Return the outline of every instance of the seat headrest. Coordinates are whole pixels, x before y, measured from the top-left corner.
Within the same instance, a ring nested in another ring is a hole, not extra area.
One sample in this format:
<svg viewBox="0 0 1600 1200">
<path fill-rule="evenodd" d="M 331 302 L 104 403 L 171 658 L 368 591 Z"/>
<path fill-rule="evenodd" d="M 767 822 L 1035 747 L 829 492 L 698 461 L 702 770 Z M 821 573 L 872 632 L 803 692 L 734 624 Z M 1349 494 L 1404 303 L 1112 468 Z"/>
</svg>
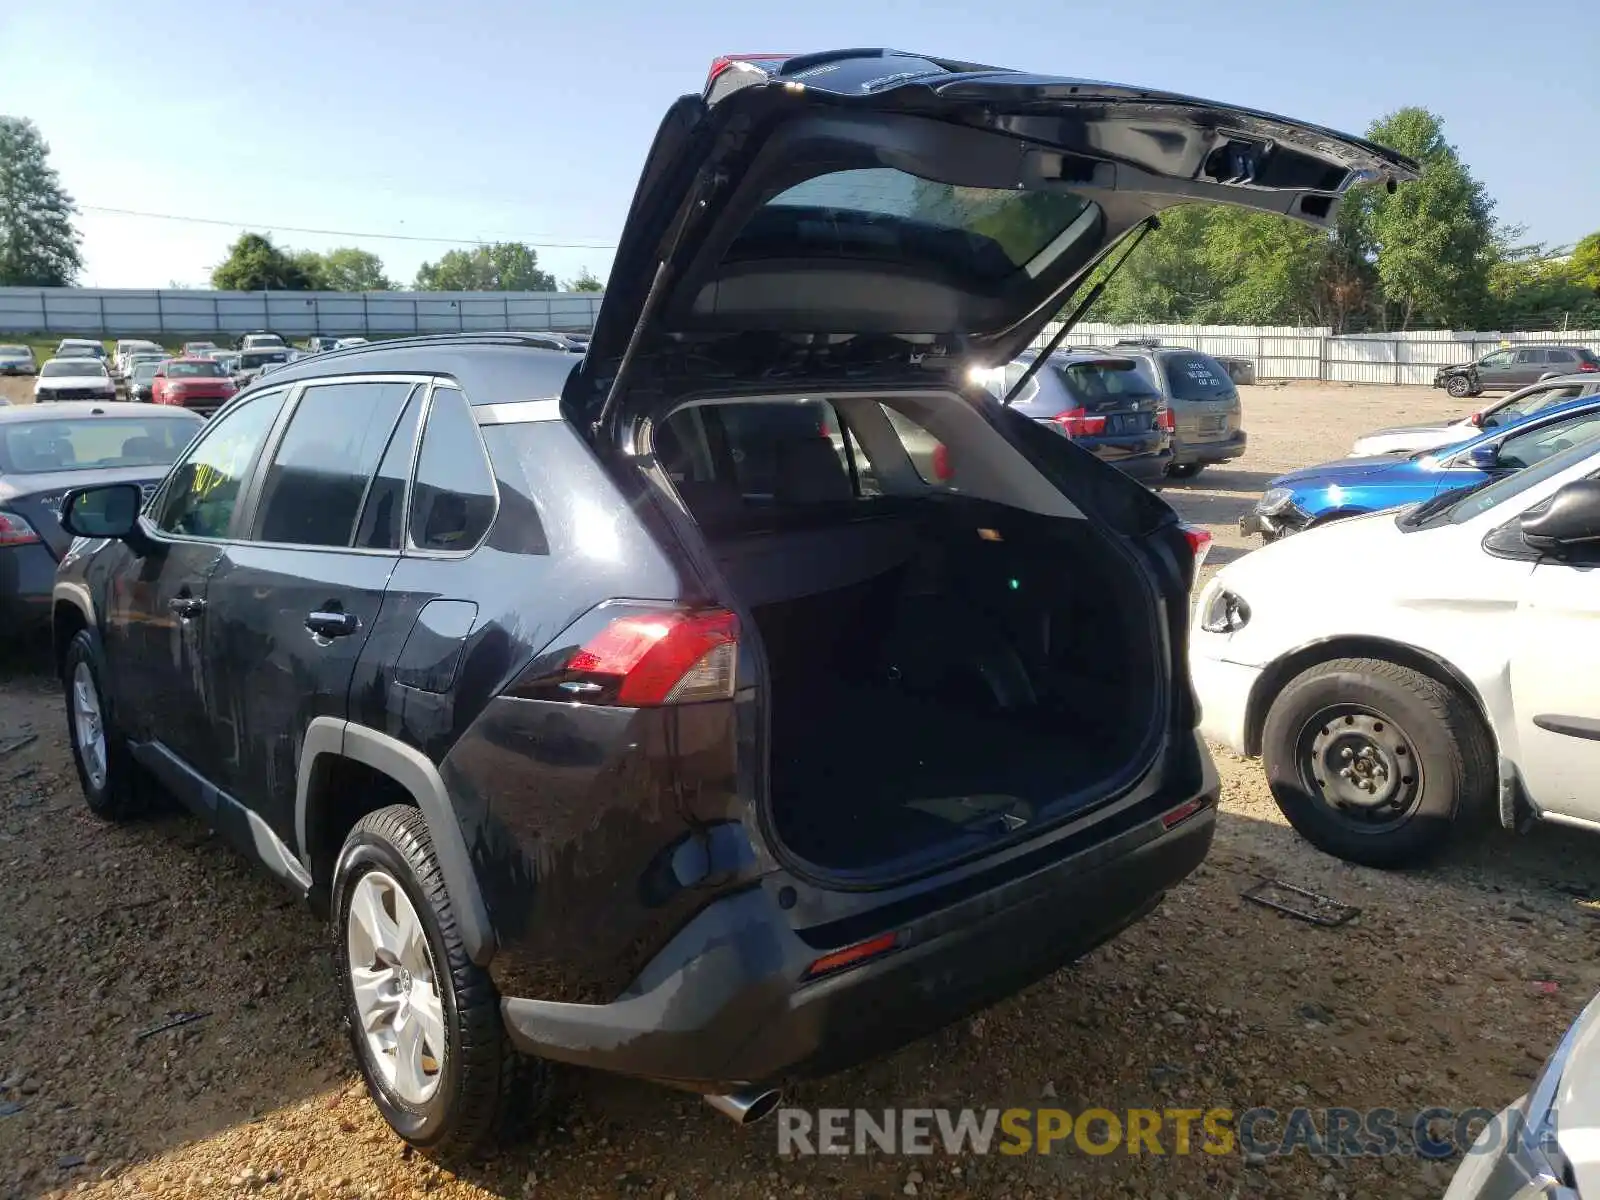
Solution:
<svg viewBox="0 0 1600 1200">
<path fill-rule="evenodd" d="M 854 496 L 854 489 L 849 475 L 830 439 L 821 436 L 781 441 L 776 448 L 775 500 L 784 503 L 810 504 L 851 500 Z"/>
</svg>

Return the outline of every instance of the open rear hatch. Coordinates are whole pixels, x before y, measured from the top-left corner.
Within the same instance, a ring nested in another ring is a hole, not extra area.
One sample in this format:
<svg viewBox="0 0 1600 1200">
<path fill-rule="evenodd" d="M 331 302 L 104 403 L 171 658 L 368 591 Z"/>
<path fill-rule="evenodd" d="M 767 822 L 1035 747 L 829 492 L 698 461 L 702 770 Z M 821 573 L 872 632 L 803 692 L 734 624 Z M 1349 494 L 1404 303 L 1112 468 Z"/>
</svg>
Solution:
<svg viewBox="0 0 1600 1200">
<path fill-rule="evenodd" d="M 668 493 L 678 536 L 719 603 L 741 614 L 740 640 L 761 650 L 739 669 L 762 700 L 753 767 L 771 840 L 793 866 L 860 885 L 885 883 L 1037 833 L 1102 801 L 1156 787 L 1174 746 L 1194 756 L 1191 700 L 1181 672 L 1192 561 L 1171 509 L 1125 477 L 967 383 L 971 368 L 1008 361 L 1030 344 L 1119 239 L 1165 208 L 1187 200 L 1228 202 L 1331 226 L 1342 194 L 1357 181 L 1410 178 L 1415 165 L 1383 148 L 1300 122 L 1188 97 L 873 50 L 720 64 L 704 95 L 681 98 L 665 118 L 639 183 L 588 354 L 569 384 L 565 405 L 613 467 Z"/>
</svg>

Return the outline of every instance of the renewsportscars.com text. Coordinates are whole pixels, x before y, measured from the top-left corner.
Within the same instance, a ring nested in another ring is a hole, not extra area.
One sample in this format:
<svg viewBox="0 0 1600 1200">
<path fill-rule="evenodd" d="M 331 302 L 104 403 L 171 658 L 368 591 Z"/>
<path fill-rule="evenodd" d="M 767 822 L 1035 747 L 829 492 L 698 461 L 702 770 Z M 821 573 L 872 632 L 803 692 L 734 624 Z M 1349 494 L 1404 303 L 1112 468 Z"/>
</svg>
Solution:
<svg viewBox="0 0 1600 1200">
<path fill-rule="evenodd" d="M 777 1147 L 780 1155 L 931 1154 L 941 1150 L 948 1155 L 1083 1153 L 1093 1155 L 1287 1155 L 1298 1151 L 1319 1156 L 1360 1157 L 1402 1154 L 1441 1159 L 1472 1150 L 1477 1135 L 1497 1114 L 1483 1107 L 1458 1111 L 1438 1106 L 1403 1114 L 1391 1108 L 1296 1108 L 1283 1112 L 1262 1106 L 1237 1112 L 1227 1108 L 1109 1109 L 1091 1108 L 1075 1113 L 1062 1108 L 954 1109 L 785 1109 L 777 1110 Z"/>
</svg>

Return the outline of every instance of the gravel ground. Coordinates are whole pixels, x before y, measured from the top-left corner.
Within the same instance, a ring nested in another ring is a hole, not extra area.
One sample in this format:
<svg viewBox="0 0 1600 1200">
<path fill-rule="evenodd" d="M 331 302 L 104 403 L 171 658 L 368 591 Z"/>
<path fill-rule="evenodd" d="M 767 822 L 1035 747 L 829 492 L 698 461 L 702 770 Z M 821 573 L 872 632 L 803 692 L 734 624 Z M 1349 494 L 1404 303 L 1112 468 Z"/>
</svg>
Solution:
<svg viewBox="0 0 1600 1200">
<path fill-rule="evenodd" d="M 1359 1160 L 1084 1154 L 1058 1147 L 1052 1156 L 779 1158 L 774 1123 L 740 1131 L 693 1098 L 621 1079 L 574 1078 L 560 1124 L 480 1164 L 446 1169 L 402 1148 L 364 1097 L 340 1029 L 323 928 L 269 882 L 184 816 L 106 827 L 83 810 L 67 752 L 62 709 L 42 651 L 15 650 L 0 682 L 0 1195 L 352 1197 L 783 1197 L 808 1195 L 982 1197 L 1438 1197 L 1451 1168 L 1400 1157 Z M 1060 1106 L 1066 1108 L 1315 1106 L 1497 1108 L 1521 1092 L 1582 1002 L 1600 988 L 1600 843 L 1555 829 L 1486 837 L 1423 874 L 1384 874 L 1341 864 L 1306 848 L 1280 820 L 1256 763 L 1218 755 L 1225 794 L 1210 862 L 1147 920 L 1071 969 L 892 1058 L 802 1089 L 790 1101 L 806 1107 Z M 1441 394 L 1420 390 L 1258 386 L 1246 391 L 1251 454 L 1169 493 L 1179 510 L 1217 532 L 1214 562 L 1245 552 L 1234 523 L 1273 472 L 1342 453 L 1362 429 L 1456 411 Z M 1299 923 L 1241 901 L 1239 892 L 1271 875 L 1360 906 L 1360 917 L 1337 931 Z M 138 1035 L 186 1011 L 208 1015 L 176 1030 Z"/>
</svg>

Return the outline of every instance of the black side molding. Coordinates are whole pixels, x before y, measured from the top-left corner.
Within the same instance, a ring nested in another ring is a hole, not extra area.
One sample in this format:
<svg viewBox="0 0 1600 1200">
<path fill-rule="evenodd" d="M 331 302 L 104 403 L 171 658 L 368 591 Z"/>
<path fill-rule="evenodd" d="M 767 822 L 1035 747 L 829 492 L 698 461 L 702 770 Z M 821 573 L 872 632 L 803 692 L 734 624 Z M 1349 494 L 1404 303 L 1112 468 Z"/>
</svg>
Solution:
<svg viewBox="0 0 1600 1200">
<path fill-rule="evenodd" d="M 1538 714 L 1531 719 L 1536 727 L 1557 734 L 1589 740 L 1600 741 L 1600 719 L 1558 714 Z"/>
</svg>

